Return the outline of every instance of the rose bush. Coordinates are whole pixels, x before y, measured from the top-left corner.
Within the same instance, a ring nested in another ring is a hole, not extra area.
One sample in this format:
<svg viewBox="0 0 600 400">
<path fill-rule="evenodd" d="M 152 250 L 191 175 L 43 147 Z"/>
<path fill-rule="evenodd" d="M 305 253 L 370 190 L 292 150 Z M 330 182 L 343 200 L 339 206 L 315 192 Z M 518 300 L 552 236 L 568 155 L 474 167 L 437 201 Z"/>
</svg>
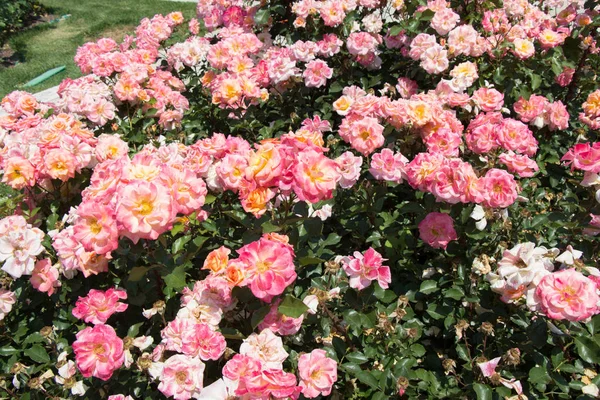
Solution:
<svg viewBox="0 0 600 400">
<path fill-rule="evenodd" d="M 196 16 L 186 20 L 179 12 L 144 20 L 121 44 L 105 38 L 82 45 L 74 59 L 86 76 L 61 83 L 57 104 L 43 104 L 19 90 L 1 100 L 8 115 L 0 118 L 2 182 L 15 190 L 3 203 L 5 218 L 0 221 L 0 325 L 0 391 L 5 398 L 228 399 L 347 398 L 471 398 L 486 399 L 591 398 L 598 397 L 600 350 L 600 272 L 596 266 L 600 252 L 600 149 L 599 145 L 600 91 L 597 86 L 599 9 L 594 2 L 342 0 L 261 1 L 215 0 L 199 2 Z"/>
</svg>

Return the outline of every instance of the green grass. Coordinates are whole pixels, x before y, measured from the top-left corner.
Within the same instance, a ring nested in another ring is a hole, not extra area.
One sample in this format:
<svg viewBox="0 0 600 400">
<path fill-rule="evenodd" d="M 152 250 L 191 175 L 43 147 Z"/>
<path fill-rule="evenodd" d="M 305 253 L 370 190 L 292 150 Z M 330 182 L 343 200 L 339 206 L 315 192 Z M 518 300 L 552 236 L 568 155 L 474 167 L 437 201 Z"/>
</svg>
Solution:
<svg viewBox="0 0 600 400">
<path fill-rule="evenodd" d="M 26 90 L 30 92 L 37 92 L 59 84 L 65 78 L 75 78 L 82 75 L 73 61 L 77 48 L 86 42 L 104 37 L 111 37 L 118 41 L 122 39 L 125 34 L 132 33 L 141 19 L 145 17 L 151 17 L 156 14 L 166 14 L 172 11 L 182 11 L 187 19 L 195 15 L 196 3 L 173 2 L 162 0 L 104 0 L 99 2 L 90 0 L 41 0 L 42 4 L 49 8 L 51 13 L 58 17 L 71 13 L 71 17 L 56 23 L 39 25 L 16 35 L 9 40 L 9 45 L 24 59 L 18 64 L 8 68 L 0 66 L 0 98 L 14 90 Z M 66 70 L 36 86 L 23 89 L 23 84 L 48 70 L 66 64 Z"/>
</svg>

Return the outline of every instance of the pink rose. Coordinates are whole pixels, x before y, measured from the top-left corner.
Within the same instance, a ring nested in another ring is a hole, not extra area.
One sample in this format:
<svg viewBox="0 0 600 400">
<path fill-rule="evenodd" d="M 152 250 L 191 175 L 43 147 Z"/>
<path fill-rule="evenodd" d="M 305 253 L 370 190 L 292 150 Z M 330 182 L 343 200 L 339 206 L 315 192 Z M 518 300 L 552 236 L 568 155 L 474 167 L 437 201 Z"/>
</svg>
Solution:
<svg viewBox="0 0 600 400">
<path fill-rule="evenodd" d="M 511 150 L 525 154 L 532 157 L 537 151 L 538 147 L 538 143 L 530 129 L 523 122 L 508 118 L 503 120 L 497 128 L 497 140 L 500 145 L 507 150 Z"/>
<path fill-rule="evenodd" d="M 571 165 L 571 170 L 577 169 L 594 173 L 600 173 L 600 141 L 592 144 L 588 143 L 579 143 L 574 146 L 562 157 L 561 161 L 567 161 L 567 165 Z"/>
<path fill-rule="evenodd" d="M 119 200 L 116 211 L 116 220 L 122 227 L 120 234 L 130 238 L 135 244 L 141 239 L 147 239 L 156 240 L 160 234 L 171 228 L 173 221 L 174 214 L 173 207 L 173 200 L 167 188 L 163 184 L 144 181 L 140 180 L 136 180 L 127 185 L 122 186 L 119 192 Z"/>
<path fill-rule="evenodd" d="M 485 204 L 488 207 L 492 207 L 505 208 L 514 203 L 518 195 L 516 182 L 513 175 L 503 170 L 493 168 L 488 170 L 484 178 Z"/>
<path fill-rule="evenodd" d="M 569 120 L 570 116 L 567 110 L 565 105 L 560 101 L 556 101 L 548 106 L 546 111 L 548 115 L 549 121 L 549 128 L 551 131 L 558 130 L 563 130 L 568 128 L 569 124 Z"/>
<path fill-rule="evenodd" d="M 364 117 L 353 123 L 352 122 L 349 140 L 352 147 L 361 153 L 366 156 L 372 153 L 377 149 L 383 146 L 385 139 L 383 135 L 384 127 L 380 125 L 377 119 L 372 117 Z"/>
<path fill-rule="evenodd" d="M 298 359 L 298 366 L 300 381 L 299 385 L 302 390 L 302 394 L 308 398 L 315 398 L 320 395 L 327 396 L 331 393 L 332 386 L 337 381 L 337 365 L 336 361 L 326 356 L 326 352 L 320 349 L 316 349 L 308 354 L 302 354 Z"/>
<path fill-rule="evenodd" d="M 409 160 L 400 153 L 395 153 L 391 150 L 386 148 L 372 156 L 371 165 L 369 171 L 376 179 L 389 181 L 397 183 L 401 183 L 404 178 L 406 178 L 405 167 Z"/>
<path fill-rule="evenodd" d="M 33 287 L 41 292 L 46 292 L 49 296 L 53 294 L 56 288 L 61 286 L 61 282 L 58 280 L 59 276 L 59 271 L 52 263 L 50 259 L 47 258 L 42 260 L 37 261 L 33 270 L 30 280 Z"/>
<path fill-rule="evenodd" d="M 483 87 L 479 89 L 474 92 L 472 98 L 475 102 L 478 107 L 483 111 L 487 112 L 500 110 L 502 108 L 504 101 L 504 95 L 497 90 Z"/>
<path fill-rule="evenodd" d="M 285 289 L 289 285 L 295 280 L 297 275 L 295 271 L 294 260 L 294 252 L 285 244 L 275 241 L 262 238 L 261 239 L 244 246 L 238 250 L 239 260 L 245 267 L 246 282 L 248 283 L 253 294 L 260 299 L 268 301 L 274 296 L 281 294 Z"/>
<path fill-rule="evenodd" d="M 358 180 L 360 176 L 362 163 L 363 160 L 361 156 L 354 156 L 351 151 L 346 151 L 341 155 L 334 160 L 336 162 L 340 175 L 339 186 L 345 189 L 352 187 Z"/>
<path fill-rule="evenodd" d="M 315 150 L 308 148 L 297 155 L 297 161 L 293 169 L 293 174 L 294 180 L 291 186 L 299 199 L 311 203 L 315 203 L 322 200 L 331 199 L 333 191 L 341 177 L 338 171 L 337 164 L 332 160 Z"/>
<path fill-rule="evenodd" d="M 193 324 L 191 327 L 182 333 L 182 345 L 181 350 L 184 354 L 199 358 L 204 361 L 211 360 L 218 360 L 224 352 L 226 347 L 226 343 L 225 339 L 221 333 L 213 330 L 207 323 Z"/>
<path fill-rule="evenodd" d="M 127 293 L 123 290 L 110 288 L 106 291 L 91 289 L 85 297 L 79 297 L 73 310 L 72 313 L 76 318 L 81 319 L 88 323 L 97 324 L 104 324 L 113 313 L 118 312 L 122 312 L 129 308 L 127 304 L 119 302 L 120 299 L 127 299 Z"/>
<path fill-rule="evenodd" d="M 311 60 L 306 66 L 303 76 L 307 87 L 316 87 L 318 88 L 324 86 L 327 82 L 333 75 L 333 69 L 329 67 L 325 61 L 319 60 Z"/>
<path fill-rule="evenodd" d="M 12 306 L 16 303 L 16 298 L 15 293 L 4 289 L 0 288 L 0 321 L 3 320 L 6 315 L 12 310 Z"/>
<path fill-rule="evenodd" d="M 512 173 L 516 173 L 521 177 L 532 177 L 539 168 L 536 162 L 528 157 L 524 155 L 518 155 L 511 151 L 507 153 L 503 153 L 498 157 L 500 162 L 507 166 L 508 170 Z"/>
<path fill-rule="evenodd" d="M 595 282 L 583 275 L 575 269 L 571 268 L 546 275 L 540 282 L 535 291 L 535 297 L 538 302 L 542 312 L 552 319 L 566 319 L 570 321 L 578 321 L 586 319 L 598 312 L 598 303 L 600 300 Z"/>
<path fill-rule="evenodd" d="M 87 378 L 93 376 L 105 381 L 109 379 L 115 370 L 121 367 L 124 361 L 123 342 L 116 334 L 115 330 L 111 326 L 100 324 L 93 327 L 88 327 L 77 333 L 76 340 L 72 346 L 75 356 L 77 365 L 83 376 Z"/>
<path fill-rule="evenodd" d="M 160 382 L 158 386 L 159 391 L 166 396 L 171 396 L 175 399 L 180 400 L 186 400 L 197 396 L 201 391 L 203 387 L 203 377 L 205 366 L 203 362 L 197 358 L 178 354 L 172 356 L 164 362 L 162 372 L 160 375 Z"/>
<path fill-rule="evenodd" d="M 77 209 L 77 214 L 76 221 L 74 225 L 74 233 L 75 239 L 81 243 L 86 251 L 92 251 L 98 254 L 105 254 L 117 249 L 119 236 L 117 225 L 112 207 L 88 200 L 81 203 Z"/>
<path fill-rule="evenodd" d="M 390 268 L 382 264 L 384 260 L 380 254 L 371 247 L 363 254 L 355 251 L 354 256 L 345 257 L 342 262 L 343 269 L 350 278 L 349 283 L 353 289 L 361 290 L 369 286 L 373 280 L 377 280 L 379 284 L 383 289 L 387 289 L 391 279 Z"/>
<path fill-rule="evenodd" d="M 431 212 L 420 222 L 418 228 L 419 228 L 420 238 L 432 247 L 445 249 L 450 241 L 457 240 L 458 238 L 454 226 L 452 218 L 448 214 L 436 212 Z"/>
</svg>

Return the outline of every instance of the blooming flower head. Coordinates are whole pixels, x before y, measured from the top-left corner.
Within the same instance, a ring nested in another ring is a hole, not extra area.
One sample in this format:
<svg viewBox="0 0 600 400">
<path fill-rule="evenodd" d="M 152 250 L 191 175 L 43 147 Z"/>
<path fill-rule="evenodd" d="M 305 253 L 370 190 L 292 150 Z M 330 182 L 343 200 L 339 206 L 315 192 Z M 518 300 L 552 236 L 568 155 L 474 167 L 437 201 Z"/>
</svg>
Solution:
<svg viewBox="0 0 600 400">
<path fill-rule="evenodd" d="M 370 247 L 364 254 L 355 251 L 354 256 L 345 257 L 342 261 L 343 268 L 350 278 L 350 287 L 361 290 L 369 286 L 373 280 L 377 280 L 379 284 L 383 289 L 387 289 L 391 279 L 390 268 L 382 264 L 384 260 L 379 252 Z"/>
<path fill-rule="evenodd" d="M 119 193 L 120 200 L 116 212 L 116 216 L 117 222 L 123 226 L 123 235 L 129 237 L 135 244 L 141 239 L 149 239 L 156 240 L 160 234 L 167 230 L 171 227 L 173 220 L 173 213 L 172 198 L 167 190 L 162 185 L 151 182 L 143 181 L 135 181 L 122 187 Z"/>
<path fill-rule="evenodd" d="M 59 276 L 59 271 L 52 263 L 50 259 L 47 258 L 42 260 L 37 261 L 33 270 L 30 280 L 33 287 L 41 292 L 46 292 L 49 296 L 53 294 L 56 288 L 61 286 L 61 282 L 58 280 Z"/>
<path fill-rule="evenodd" d="M 93 376 L 105 381 L 109 379 L 115 370 L 121 367 L 124 361 L 123 342 L 116 334 L 115 330 L 110 326 L 102 324 L 98 324 L 93 327 L 88 327 L 77 333 L 76 340 L 72 346 L 75 354 L 77 366 L 84 377 L 89 377 Z"/>
<path fill-rule="evenodd" d="M 434 28 L 439 35 L 443 36 L 449 33 L 456 25 L 460 21 L 460 16 L 453 11 L 452 9 L 448 8 L 443 8 L 435 13 L 430 23 L 433 29 Z"/>
<path fill-rule="evenodd" d="M 503 153 L 498 157 L 500 162 L 506 165 L 510 172 L 518 174 L 521 177 L 532 177 L 539 168 L 536 162 L 528 157 L 524 155 L 518 155 L 511 151 L 507 152 L 508 153 Z"/>
<path fill-rule="evenodd" d="M 264 238 L 262 238 L 257 241 L 251 243 L 238 250 L 239 260 L 244 263 L 245 269 L 245 274 L 251 290 L 254 295 L 260 299 L 268 300 L 274 296 L 281 294 L 285 288 L 295 280 L 297 275 L 295 271 L 293 250 L 286 244 Z"/>
<path fill-rule="evenodd" d="M 85 201 L 77 208 L 77 220 L 74 226 L 74 231 L 75 237 L 83 246 L 86 251 L 93 251 L 99 254 L 106 254 L 118 248 L 118 230 L 113 211 L 110 206 L 96 203 L 91 201 Z"/>
<path fill-rule="evenodd" d="M 301 355 L 298 359 L 298 365 L 300 381 L 299 385 L 302 390 L 302 394 L 308 398 L 314 398 L 320 395 L 327 396 L 330 394 L 333 385 L 337 379 L 337 364 L 335 360 L 328 358 L 325 351 L 320 349 L 315 349 L 310 353 Z"/>
<path fill-rule="evenodd" d="M 380 152 L 373 155 L 371 161 L 371 165 L 369 170 L 374 177 L 379 180 L 384 180 L 399 183 L 406 178 L 405 167 L 409 160 L 400 153 L 395 153 L 391 150 L 386 148 Z"/>
<path fill-rule="evenodd" d="M 472 98 L 475 102 L 478 107 L 483 111 L 488 112 L 500 110 L 502 108 L 504 101 L 504 95 L 497 90 L 483 87 L 479 89 L 474 92 Z"/>
<path fill-rule="evenodd" d="M 118 300 L 127 299 L 127 294 L 124 290 L 111 288 L 105 291 L 91 289 L 85 297 L 79 297 L 73 310 L 72 313 L 76 318 L 81 319 L 88 323 L 97 324 L 104 324 L 113 313 L 126 311 L 128 305 Z"/>
<path fill-rule="evenodd" d="M 226 341 L 222 334 L 212 329 L 208 324 L 201 323 L 199 324 L 195 324 L 189 329 L 183 332 L 181 351 L 185 354 L 190 356 L 197 357 L 204 361 L 211 360 L 218 360 L 224 352 L 226 347 Z"/>
<path fill-rule="evenodd" d="M 419 228 L 420 238 L 434 248 L 441 248 L 445 249 L 450 241 L 457 240 L 458 238 L 454 226 L 452 218 L 448 214 L 436 212 L 430 212 L 419 224 Z"/>
<path fill-rule="evenodd" d="M 352 147 L 361 153 L 366 156 L 370 154 L 383 145 L 385 140 L 383 134 L 384 127 L 380 125 L 377 119 L 372 117 L 365 117 L 360 119 L 352 124 L 349 140 Z"/>
<path fill-rule="evenodd" d="M 163 363 L 159 381 L 158 390 L 165 395 L 178 400 L 185 400 L 198 396 L 203 387 L 203 378 L 205 365 L 199 358 L 178 354 L 172 356 Z"/>
<path fill-rule="evenodd" d="M 598 303 L 600 299 L 597 292 L 597 288 L 594 281 L 586 277 L 575 269 L 572 268 L 545 275 L 537 286 L 535 293 L 535 297 L 542 312 L 552 319 L 565 319 L 571 321 L 579 321 L 584 320 L 597 313 L 598 313 Z"/>
<path fill-rule="evenodd" d="M 257 218 L 261 216 L 266 212 L 269 201 L 275 197 L 276 193 L 273 189 L 266 187 L 258 187 L 251 190 L 241 190 L 239 195 L 242 206 L 246 212 L 252 213 Z"/>
<path fill-rule="evenodd" d="M 352 152 L 346 151 L 334 160 L 336 162 L 340 175 L 339 186 L 345 189 L 352 187 L 358 180 L 360 176 L 362 161 L 363 161 L 362 157 L 353 155 Z"/>
<path fill-rule="evenodd" d="M 232 251 L 222 245 L 221 247 L 217 249 L 212 251 L 208 254 L 203 266 L 202 269 L 207 269 L 214 273 L 218 273 L 226 269 L 229 261 L 229 255 Z"/>
<path fill-rule="evenodd" d="M 435 44 L 423 52 L 420 58 L 421 62 L 421 67 L 426 71 L 431 74 L 439 74 L 445 71 L 449 67 L 448 52 L 441 45 Z"/>
<path fill-rule="evenodd" d="M 58 148 L 49 151 L 44 158 L 44 171 L 50 178 L 65 181 L 74 177 L 77 165 L 74 155 L 66 149 Z"/>
<path fill-rule="evenodd" d="M 3 166 L 4 171 L 2 179 L 2 182 L 7 184 L 14 189 L 20 190 L 27 186 L 33 186 L 35 183 L 35 169 L 31 162 L 19 156 L 14 156 L 6 159 Z"/>
<path fill-rule="evenodd" d="M 15 278 L 25 275 L 31 274 L 35 265 L 35 257 L 43 251 L 42 241 L 45 235 L 40 229 L 31 227 L 21 215 L 16 217 L 7 217 L 1 221 L 7 222 L 10 221 L 12 229 L 0 233 L 0 261 L 4 262 L 2 269 Z"/>
<path fill-rule="evenodd" d="M 4 289 L 0 288 L 0 321 L 3 320 L 6 315 L 11 311 L 12 307 L 16 302 L 16 298 L 15 293 Z"/>
<path fill-rule="evenodd" d="M 574 146 L 562 157 L 561 161 L 567 161 L 568 166 L 570 164 L 572 170 L 577 169 L 589 172 L 596 173 L 600 173 L 600 141 L 592 144 L 588 143 L 579 143 Z"/>
<path fill-rule="evenodd" d="M 488 170 L 484 178 L 485 202 L 486 206 L 490 207 L 505 208 L 514 203 L 518 195 L 516 182 L 514 176 L 503 170 L 493 168 Z"/>
<path fill-rule="evenodd" d="M 325 85 L 328 79 L 330 79 L 333 75 L 333 69 L 330 68 L 325 61 L 319 60 L 311 60 L 306 66 L 303 76 L 307 87 L 321 87 Z"/>
<path fill-rule="evenodd" d="M 246 338 L 240 347 L 240 354 L 254 358 L 260 361 L 264 368 L 281 369 L 283 361 L 288 357 L 288 353 L 284 350 L 281 337 L 277 336 L 269 329 L 264 329 L 259 334 L 255 333 L 252 334 Z"/>
<path fill-rule="evenodd" d="M 336 163 L 319 152 L 311 149 L 307 149 L 297 154 L 297 163 L 293 170 L 294 180 L 292 186 L 299 199 L 312 203 L 331 198 L 336 185 L 340 178 Z"/>
</svg>

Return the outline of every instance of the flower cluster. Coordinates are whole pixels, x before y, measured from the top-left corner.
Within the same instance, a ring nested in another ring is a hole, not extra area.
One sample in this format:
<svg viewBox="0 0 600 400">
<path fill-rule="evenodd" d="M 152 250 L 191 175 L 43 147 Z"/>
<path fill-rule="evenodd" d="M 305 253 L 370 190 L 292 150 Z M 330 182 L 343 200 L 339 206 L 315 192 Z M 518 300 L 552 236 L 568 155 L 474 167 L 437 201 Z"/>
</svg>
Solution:
<svg viewBox="0 0 600 400">
<path fill-rule="evenodd" d="M 100 157 L 107 158 L 95 167 L 91 179 L 91 184 L 82 193 L 83 201 L 77 208 L 70 219 L 72 224 L 53 235 L 53 246 L 65 271 L 73 272 L 80 270 L 86 276 L 106 271 L 112 250 L 117 250 L 119 237 L 126 237 L 136 243 L 141 239 L 157 239 L 160 234 L 172 228 L 178 214 L 187 215 L 200 210 L 205 201 L 206 187 L 198 172 L 198 166 L 186 150 L 174 145 L 157 148 L 148 145 L 131 159 L 127 155 L 127 145 L 120 139 L 114 136 L 107 136 L 99 139 Z"/>
<path fill-rule="evenodd" d="M 552 131 L 557 130 L 563 130 L 568 127 L 569 115 L 564 104 L 560 101 L 550 102 L 543 96 L 535 95 L 531 95 L 529 99 L 520 98 L 514 105 L 514 109 L 520 120 L 540 128 L 547 126 Z"/>
<path fill-rule="evenodd" d="M 115 119 L 116 115 L 117 106 L 113 100 L 113 95 L 110 86 L 98 78 L 93 75 L 87 75 L 73 80 L 69 79 L 65 79 L 60 85 L 57 93 L 60 97 L 60 102 L 64 111 L 78 115 L 86 118 L 94 124 L 98 126 L 103 126 L 108 122 Z"/>
<path fill-rule="evenodd" d="M 260 334 L 254 333 L 244 340 L 237 355 L 230 359 L 223 368 L 223 378 L 203 390 L 204 363 L 210 360 L 219 360 L 225 352 L 226 346 L 225 338 L 218 330 L 222 315 L 236 306 L 231 290 L 237 286 L 249 286 L 254 295 L 265 302 L 280 294 L 296 277 L 293 262 L 293 250 L 285 236 L 274 234 L 268 235 L 239 249 L 237 259 L 229 259 L 230 250 L 224 247 L 214 250 L 206 257 L 203 268 L 210 273 L 205 279 L 196 282 L 193 289 L 184 289 L 180 308 L 175 319 L 169 322 L 161 333 L 162 341 L 153 352 L 153 363 L 149 370 L 152 376 L 160 381 L 159 390 L 164 394 L 181 400 L 223 390 L 229 395 L 244 396 L 270 395 L 274 398 L 285 398 L 301 392 L 310 397 L 316 397 L 319 393 L 328 394 L 337 376 L 337 365 L 335 361 L 326 357 L 323 351 L 315 350 L 311 356 L 313 360 L 298 367 L 302 382 L 298 387 L 295 375 L 283 371 L 283 363 L 289 354 L 283 348 L 282 339 L 274 334 L 287 335 L 297 333 L 304 318 L 290 318 L 278 312 L 281 299 L 272 302 L 270 311 L 259 326 Z M 165 352 L 174 352 L 178 354 L 166 356 Z M 312 301 L 307 297 L 306 302 Z"/>
<path fill-rule="evenodd" d="M 24 217 L 16 215 L 3 218 L 0 222 L 0 259 L 3 263 L 2 270 L 6 272 L 16 279 L 24 275 L 31 275 L 36 267 L 36 257 L 44 251 L 42 244 L 45 235 L 43 231 L 28 224 Z"/>
<path fill-rule="evenodd" d="M 571 321 L 577 321 L 584 320 L 600 312 L 600 272 L 597 268 L 586 267 L 580 259 L 582 252 L 576 250 L 569 246 L 566 251 L 561 254 L 557 248 L 549 249 L 542 247 L 537 247 L 533 242 L 521 243 L 509 250 L 505 250 L 496 271 L 487 274 L 486 278 L 491 284 L 492 290 L 502 295 L 502 301 L 512 303 L 525 302 L 532 311 L 538 311 L 553 319 L 565 319 Z M 560 263 L 561 267 L 555 270 L 555 263 Z"/>
<path fill-rule="evenodd" d="M 583 112 L 579 113 L 579 118 L 581 121 L 592 129 L 596 130 L 600 129 L 600 90 L 596 90 L 588 95 L 587 100 L 582 104 Z"/>
<path fill-rule="evenodd" d="M 453 204 L 460 202 L 484 203 L 488 207 L 508 207 L 517 199 L 518 191 L 514 176 L 503 170 L 491 168 L 481 178 L 471 164 L 459 158 L 463 127 L 453 111 L 441 107 L 440 102 L 452 101 L 442 93 L 412 94 L 409 99 L 392 100 L 386 96 L 378 97 L 355 87 L 347 87 L 340 98 L 334 102 L 333 108 L 344 117 L 338 132 L 343 139 L 364 155 L 369 155 L 385 144 L 384 127 L 380 122 L 384 119 L 397 129 L 410 128 L 417 131 L 428 149 L 427 153 L 419 153 L 410 162 L 404 155 L 385 149 L 372 156 L 370 171 L 375 178 L 399 183 L 406 179 L 413 188 L 434 194 L 437 200 Z M 498 112 L 492 111 L 502 107 L 502 98 L 499 105 L 484 109 L 491 112 L 478 114 L 470 123 L 466 132 L 467 147 L 475 153 L 484 154 L 501 147 L 509 152 L 499 155 L 499 161 L 507 166 L 509 171 L 522 177 L 532 176 L 538 169 L 537 164 L 527 156 L 534 156 L 538 148 L 537 141 L 526 125 L 519 121 L 504 117 Z M 486 103 L 482 99 L 476 102 L 482 108 Z M 472 96 L 486 97 L 478 91 Z M 406 85 L 406 81 L 402 81 L 398 84 Z"/>
<path fill-rule="evenodd" d="M 22 92 L 14 92 L 3 100 L 3 107 L 11 112 L 7 119 L 0 121 L 0 127 L 8 130 L 2 138 L 2 147 L 0 151 L 0 166 L 4 173 L 1 181 L 16 189 L 20 189 L 37 185 L 49 189 L 53 188 L 52 180 L 68 181 L 85 168 L 95 165 L 94 149 L 96 144 L 96 139 L 90 130 L 72 114 L 62 113 L 45 118 L 43 112 L 47 107 L 36 103 L 29 108 L 21 103 L 31 100 L 29 95 Z"/>
<path fill-rule="evenodd" d="M 62 85 L 60 92 L 64 103 L 71 109 L 82 114 L 99 126 L 115 118 L 115 106 L 124 103 L 136 107 L 154 117 L 159 117 L 159 124 L 165 129 L 173 129 L 181 120 L 185 111 L 189 108 L 189 102 L 181 93 L 185 88 L 183 82 L 168 71 L 156 68 L 154 64 L 158 60 L 160 44 L 171 36 L 175 27 L 183 22 L 183 15 L 177 11 L 166 16 L 157 15 L 150 19 L 144 19 L 137 28 L 135 38 L 128 35 L 120 46 L 113 39 L 103 38 L 95 42 L 90 42 L 79 48 L 75 60 L 84 74 L 91 72 L 105 84 L 95 82 L 97 78 L 87 77 Z M 87 88 L 98 90 L 105 96 L 99 96 L 93 91 L 82 91 Z"/>
</svg>

